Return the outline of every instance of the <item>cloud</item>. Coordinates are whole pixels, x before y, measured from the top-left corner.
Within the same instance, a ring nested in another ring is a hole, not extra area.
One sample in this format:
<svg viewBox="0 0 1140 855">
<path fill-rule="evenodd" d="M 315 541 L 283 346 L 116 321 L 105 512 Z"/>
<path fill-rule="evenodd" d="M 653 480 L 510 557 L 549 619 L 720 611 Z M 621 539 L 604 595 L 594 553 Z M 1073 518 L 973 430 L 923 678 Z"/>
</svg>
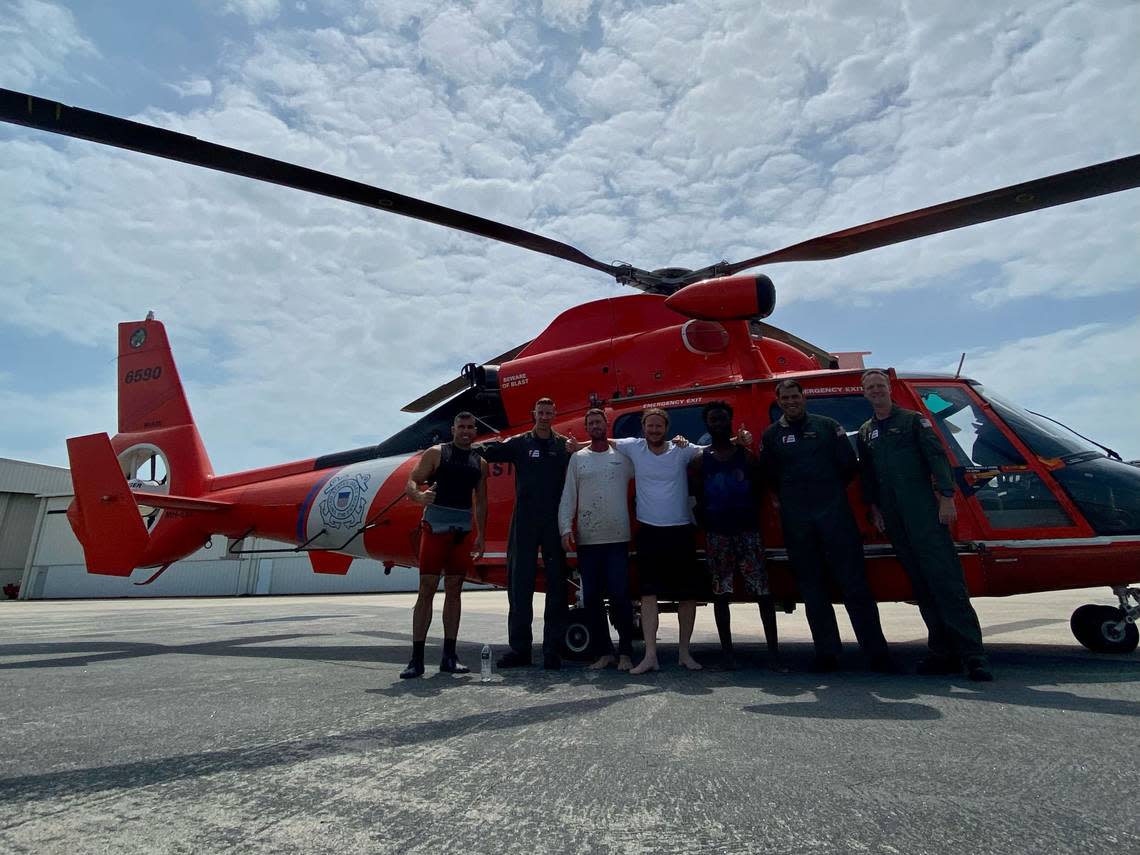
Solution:
<svg viewBox="0 0 1140 855">
<path fill-rule="evenodd" d="M 1140 373 L 1140 315 L 1120 322 L 1086 324 L 1045 334 L 1006 341 L 968 353 L 963 373 L 1022 406 L 1057 419 L 1085 435 L 1116 449 L 1127 459 L 1140 458 L 1140 443 L 1133 426 L 1140 422 L 1140 399 L 1129 386 Z M 923 367 L 934 370 L 955 371 L 959 356 L 947 354 L 925 358 Z"/>
<path fill-rule="evenodd" d="M 483 82 L 496 83 L 512 77 L 528 75 L 538 69 L 532 53 L 535 46 L 523 27 L 516 26 L 511 17 L 495 13 L 507 8 L 506 4 L 478 3 L 471 9 L 445 6 L 423 28 L 419 42 L 424 60 L 451 80 L 461 83 Z"/>
<path fill-rule="evenodd" d="M 584 28 L 595 5 L 594 0 L 541 0 L 541 15 L 545 22 L 552 26 L 567 32 L 575 32 Z"/>
<path fill-rule="evenodd" d="M 1140 113 L 1131 108 L 1140 78 L 1130 34 L 1140 29 L 1140 7 L 1049 2 L 1022 9 L 977 5 L 953 10 L 884 1 L 849 10 L 827 4 L 667 3 L 638 9 L 606 0 L 554 3 L 325 0 L 309 4 L 319 24 L 299 23 L 277 2 L 224 5 L 252 25 L 249 38 L 219 46 L 216 60 L 183 66 L 163 86 L 185 98 L 159 103 L 139 89 L 137 119 L 515 224 L 570 243 L 603 261 L 624 260 L 648 268 L 742 258 L 855 224 L 1128 153 L 1120 141 L 1140 138 Z M 606 277 L 549 258 L 344 203 L 164 161 L 13 130 L 0 137 L 7 224 L 0 232 L 0 315 L 24 332 L 111 347 L 116 322 L 155 309 L 167 326 L 211 455 L 222 472 L 374 442 L 411 420 L 396 410 L 459 369 L 532 337 L 564 308 L 623 292 Z M 1034 309 L 1138 288 L 1140 194 L 1133 191 L 825 263 L 773 266 L 782 304 L 833 317 L 860 306 L 908 329 L 923 327 L 923 316 L 892 317 L 891 295 L 929 292 L 988 313 L 1006 313 L 1010 342 L 1064 334 L 1063 321 Z M 61 8 L 26 1 L 17 8 L 55 16 L 55 43 L 35 36 L 25 13 L 0 38 L 39 45 L 19 74 L 78 76 L 78 59 L 94 64 L 89 91 L 124 88 L 121 68 L 97 62 L 96 48 Z M 87 394 L 47 392 L 49 407 L 18 397 L 11 422 L 37 425 L 36 443 L 13 439 L 14 448 L 61 448 L 65 431 L 110 428 L 92 402 L 114 392 L 96 371 Z M 1012 349 L 979 374 L 1019 401 L 1036 396 L 1033 376 L 1001 368 L 1018 361 Z M 1110 326 L 1034 351 L 1044 365 L 1059 365 L 1079 343 L 1109 338 L 1127 360 L 1138 350 Z M 928 349 L 951 350 L 954 331 L 932 329 Z M 1094 376 L 1087 382 L 1106 396 L 1121 380 Z M 130 55 L 130 47 L 107 42 L 101 53 Z M 861 318 L 847 333 L 859 341 Z"/>
<path fill-rule="evenodd" d="M 210 97 L 213 93 L 213 88 L 212 84 L 208 79 L 202 78 L 197 78 L 184 81 L 185 82 L 167 84 L 168 87 L 183 97 Z"/>
<path fill-rule="evenodd" d="M 0 80 L 6 88 L 29 89 L 46 82 L 72 79 L 75 75 L 66 68 L 69 60 L 98 57 L 98 52 L 92 43 L 80 34 L 73 13 L 60 5 L 42 0 L 9 0 L 4 4 L 5 10 L 0 18 L 0 54 L 4 59 Z"/>
<path fill-rule="evenodd" d="M 222 0 L 221 9 L 224 13 L 237 15 L 243 18 L 249 23 L 255 25 L 261 24 L 274 19 L 280 14 L 281 8 L 280 0 Z"/>
</svg>

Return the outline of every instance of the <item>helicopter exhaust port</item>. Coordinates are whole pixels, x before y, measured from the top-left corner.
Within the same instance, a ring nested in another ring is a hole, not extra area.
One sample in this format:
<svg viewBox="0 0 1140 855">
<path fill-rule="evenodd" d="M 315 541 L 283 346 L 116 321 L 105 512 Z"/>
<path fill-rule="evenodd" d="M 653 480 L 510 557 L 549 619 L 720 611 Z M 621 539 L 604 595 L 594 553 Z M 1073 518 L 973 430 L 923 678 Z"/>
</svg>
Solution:
<svg viewBox="0 0 1140 855">
<path fill-rule="evenodd" d="M 1102 653 L 1129 653 L 1137 649 L 1140 633 L 1136 624 L 1140 617 L 1140 587 L 1115 586 L 1111 589 L 1121 603 L 1119 607 L 1094 604 L 1086 604 L 1075 610 L 1070 621 L 1071 630 L 1079 642 L 1089 650 Z"/>
<path fill-rule="evenodd" d="M 743 275 L 708 279 L 685 286 L 668 297 L 664 302 L 672 310 L 692 318 L 706 320 L 740 320 L 761 319 L 770 315 L 775 307 L 775 289 L 771 279 L 764 274 L 754 275 Z"/>
<path fill-rule="evenodd" d="M 485 395 L 498 395 L 500 390 L 499 377 L 499 366 L 491 364 L 482 365 L 474 363 L 466 363 L 461 370 L 461 377 L 468 383 L 468 388 L 475 389 L 478 394 Z"/>
</svg>

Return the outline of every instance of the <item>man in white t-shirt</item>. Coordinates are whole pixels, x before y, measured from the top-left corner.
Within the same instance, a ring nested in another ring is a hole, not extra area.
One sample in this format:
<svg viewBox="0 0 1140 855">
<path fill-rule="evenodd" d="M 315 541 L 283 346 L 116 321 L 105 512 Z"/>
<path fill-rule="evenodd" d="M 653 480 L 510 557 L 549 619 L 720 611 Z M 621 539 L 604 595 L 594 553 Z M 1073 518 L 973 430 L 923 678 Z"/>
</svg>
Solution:
<svg viewBox="0 0 1140 855">
<path fill-rule="evenodd" d="M 591 443 L 570 458 L 558 513 L 563 548 L 568 552 L 576 550 L 582 585 L 583 603 L 590 629 L 591 649 L 598 657 L 590 669 L 603 669 L 616 663 L 619 671 L 631 671 L 633 621 L 628 582 L 628 559 L 630 532 L 628 508 L 628 487 L 633 471 L 630 460 L 608 444 L 608 420 L 603 410 L 594 408 L 586 413 L 584 424 Z M 616 658 L 606 619 L 603 596 L 608 596 L 619 643 Z"/>
<path fill-rule="evenodd" d="M 632 461 L 636 483 L 636 516 L 639 524 L 637 537 L 638 573 L 641 598 L 641 620 L 646 647 L 644 659 L 629 673 L 638 674 L 658 670 L 656 635 L 658 627 L 658 596 L 665 596 L 678 601 L 679 641 L 679 662 L 689 670 L 700 670 L 702 666 L 691 656 L 690 642 L 695 622 L 696 602 L 704 593 L 703 579 L 697 571 L 694 527 L 690 511 L 687 473 L 689 463 L 702 453 L 702 448 L 694 445 L 682 447 L 668 441 L 669 418 L 663 409 L 652 407 L 642 413 L 641 421 L 644 438 L 615 439 L 615 448 Z"/>
</svg>

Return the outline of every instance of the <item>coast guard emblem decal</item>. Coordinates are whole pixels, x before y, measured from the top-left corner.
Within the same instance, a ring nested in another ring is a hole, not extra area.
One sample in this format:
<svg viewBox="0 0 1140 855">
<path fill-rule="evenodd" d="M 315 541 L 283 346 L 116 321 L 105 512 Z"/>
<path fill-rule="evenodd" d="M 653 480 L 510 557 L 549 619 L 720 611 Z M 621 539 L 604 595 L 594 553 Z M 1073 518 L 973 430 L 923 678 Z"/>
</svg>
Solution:
<svg viewBox="0 0 1140 855">
<path fill-rule="evenodd" d="M 367 485 L 371 474 L 340 475 L 330 480 L 323 490 L 318 509 L 325 526 L 333 529 L 358 527 L 363 520 L 366 504 Z"/>
</svg>

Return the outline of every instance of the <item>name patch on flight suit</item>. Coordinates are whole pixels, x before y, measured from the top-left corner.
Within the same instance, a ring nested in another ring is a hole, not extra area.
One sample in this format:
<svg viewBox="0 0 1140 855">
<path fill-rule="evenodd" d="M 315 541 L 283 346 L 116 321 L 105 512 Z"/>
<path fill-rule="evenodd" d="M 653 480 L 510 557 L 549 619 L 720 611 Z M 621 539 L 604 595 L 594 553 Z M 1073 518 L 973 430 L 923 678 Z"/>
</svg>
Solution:
<svg viewBox="0 0 1140 855">
<path fill-rule="evenodd" d="M 782 437 L 782 442 L 786 444 L 791 444 L 796 442 L 795 434 L 789 434 Z"/>
<path fill-rule="evenodd" d="M 528 452 L 530 457 L 536 459 L 540 458 L 541 454 L 540 449 L 532 449 Z"/>
<path fill-rule="evenodd" d="M 816 432 L 812 431 L 805 431 L 803 435 L 805 439 L 814 439 L 818 436 Z"/>
<path fill-rule="evenodd" d="M 870 432 L 869 437 L 871 439 L 877 439 L 880 433 L 877 427 Z"/>
</svg>

